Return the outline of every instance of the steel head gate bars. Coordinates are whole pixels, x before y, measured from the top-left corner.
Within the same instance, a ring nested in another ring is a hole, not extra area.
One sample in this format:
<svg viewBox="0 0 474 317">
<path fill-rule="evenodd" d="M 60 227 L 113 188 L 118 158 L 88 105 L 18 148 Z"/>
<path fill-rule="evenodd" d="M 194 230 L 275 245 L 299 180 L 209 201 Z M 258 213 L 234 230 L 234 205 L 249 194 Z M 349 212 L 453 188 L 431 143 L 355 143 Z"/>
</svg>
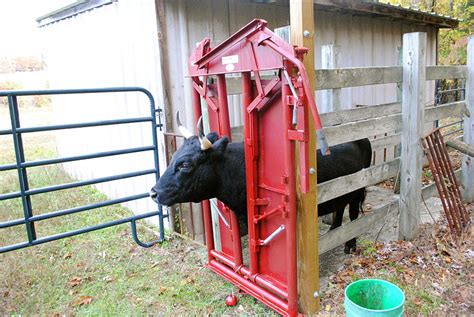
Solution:
<svg viewBox="0 0 474 317">
<path fill-rule="evenodd" d="M 156 129 L 162 127 L 161 123 L 156 120 L 157 114 L 162 109 L 155 109 L 155 103 L 152 94 L 146 89 L 139 87 L 116 87 L 108 88 L 52 90 L 12 91 L 0 91 L 0 97 L 8 98 L 8 103 L 12 128 L 7 130 L 0 130 L 0 135 L 12 135 L 16 160 L 14 164 L 0 165 L 0 171 L 17 170 L 20 186 L 20 191 L 3 194 L 0 194 L 0 201 L 10 199 L 21 198 L 22 202 L 24 218 L 0 222 L 0 229 L 22 225 L 26 227 L 28 241 L 11 245 L 0 247 L 0 253 L 6 252 L 40 244 L 76 235 L 113 226 L 130 222 L 132 231 L 132 236 L 136 243 L 143 247 L 149 247 L 164 239 L 164 218 L 169 216 L 163 213 L 161 205 L 156 206 L 158 210 L 71 231 L 44 237 L 37 237 L 35 223 L 39 221 L 136 200 L 148 197 L 149 193 L 144 193 L 81 206 L 42 214 L 34 215 L 30 197 L 33 195 L 128 178 L 151 174 L 155 174 L 156 182 L 159 178 L 157 135 Z M 21 127 L 19 114 L 18 101 L 19 96 L 111 93 L 123 93 L 126 92 L 144 93 L 149 100 L 150 116 L 68 124 L 31 127 Z M 151 124 L 153 145 L 67 157 L 33 161 L 25 161 L 22 134 L 67 129 L 73 129 L 102 126 L 138 123 L 148 122 Z M 50 186 L 39 188 L 31 189 L 28 182 L 27 168 L 55 164 L 141 152 L 152 151 L 154 159 L 154 168 L 140 171 Z M 142 242 L 138 237 L 136 229 L 136 220 L 147 218 L 157 216 L 161 235 L 157 241 L 149 242 Z"/>
<path fill-rule="evenodd" d="M 308 143 L 308 107 L 311 111 L 322 152 L 326 153 L 328 148 L 321 130 L 321 124 L 314 99 L 314 92 L 310 90 L 307 76 L 302 60 L 307 49 L 290 45 L 266 28 L 266 21 L 256 19 L 216 47 L 211 49 L 209 39 L 203 39 L 190 59 L 189 70 L 193 87 L 193 105 L 196 124 L 201 114 L 201 102 L 207 104 L 211 131 L 215 131 L 222 135 L 231 136 L 225 76 L 230 73 L 240 73 L 242 81 L 242 110 L 244 114 L 244 138 L 249 236 L 249 266 L 244 266 L 238 223 L 236 215 L 220 202 L 219 207 L 231 226 L 226 226 L 220 217 L 221 252 L 214 248 L 209 202 L 203 203 L 206 237 L 209 261 L 209 268 L 281 314 L 295 316 L 298 312 L 296 234 L 296 193 L 295 144 L 299 143 L 300 158 L 299 167 L 301 192 L 307 192 L 309 188 Z M 259 73 L 265 70 L 274 70 L 279 73 L 271 80 L 263 80 Z"/>
</svg>

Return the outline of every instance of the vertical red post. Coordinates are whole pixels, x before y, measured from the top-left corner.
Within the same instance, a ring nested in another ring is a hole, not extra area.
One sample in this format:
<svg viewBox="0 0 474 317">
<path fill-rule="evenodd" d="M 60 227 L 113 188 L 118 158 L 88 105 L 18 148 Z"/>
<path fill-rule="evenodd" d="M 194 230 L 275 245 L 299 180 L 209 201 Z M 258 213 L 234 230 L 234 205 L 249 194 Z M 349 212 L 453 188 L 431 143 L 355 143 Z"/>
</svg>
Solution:
<svg viewBox="0 0 474 317">
<path fill-rule="evenodd" d="M 209 262 L 213 259 L 211 252 L 214 248 L 213 232 L 211 215 L 210 208 L 210 204 L 208 200 L 201 203 L 202 208 L 204 223 L 206 243 L 208 252 L 208 256 Z M 192 89 L 192 102 L 194 113 L 195 130 L 197 127 L 197 123 L 199 118 L 202 114 L 201 105 L 201 98 L 199 93 L 196 89 Z M 193 81 L 199 79 L 193 78 Z"/>
<path fill-rule="evenodd" d="M 292 124 L 292 112 L 290 108 L 287 104 L 287 99 L 291 92 L 288 83 L 282 73 L 282 96 L 283 120 L 285 128 L 284 133 L 284 156 L 286 173 L 288 181 L 286 188 L 287 188 L 288 202 L 286 206 L 288 217 L 286 223 L 287 270 L 288 286 L 288 307 L 290 316 L 296 316 L 298 312 L 297 273 L 296 242 L 296 197 L 295 193 L 296 183 L 296 178 L 294 162 L 295 153 L 294 144 L 288 137 L 288 130 L 293 129 Z M 287 69 L 291 69 L 291 65 L 287 65 Z"/>
<path fill-rule="evenodd" d="M 227 93 L 225 75 L 221 74 L 217 76 L 217 85 L 218 99 L 219 109 L 218 107 L 219 134 L 222 136 L 227 136 L 231 142 L 232 138 L 232 132 L 230 127 L 230 123 L 228 107 Z M 233 247 L 234 259 L 234 269 L 239 268 L 243 263 L 242 249 L 240 235 L 239 225 L 238 220 L 234 212 L 229 212 L 230 217 L 231 221 L 231 231 Z"/>
<path fill-rule="evenodd" d="M 254 202 L 257 197 L 256 189 L 254 186 L 257 177 L 256 172 L 256 155 L 255 151 L 258 149 L 258 145 L 255 141 L 253 145 L 251 140 L 256 140 L 255 136 L 257 135 L 256 126 L 255 113 L 248 113 L 247 108 L 253 100 L 251 74 L 250 72 L 244 72 L 242 75 L 242 96 L 244 123 L 244 137 L 245 159 L 247 178 L 246 184 L 247 192 L 247 202 L 249 233 L 249 247 L 250 269 L 250 276 L 252 277 L 258 273 L 257 236 L 258 234 L 257 224 L 254 224 L 254 218 L 257 212 L 257 209 Z"/>
</svg>

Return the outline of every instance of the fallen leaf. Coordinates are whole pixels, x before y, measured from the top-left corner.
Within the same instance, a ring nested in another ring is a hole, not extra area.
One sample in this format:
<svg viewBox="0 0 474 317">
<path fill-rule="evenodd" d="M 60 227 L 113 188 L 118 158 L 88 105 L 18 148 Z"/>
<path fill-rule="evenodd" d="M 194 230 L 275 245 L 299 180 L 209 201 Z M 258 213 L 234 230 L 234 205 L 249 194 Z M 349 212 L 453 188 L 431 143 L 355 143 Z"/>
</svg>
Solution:
<svg viewBox="0 0 474 317">
<path fill-rule="evenodd" d="M 72 257 L 72 254 L 69 252 L 67 252 L 67 253 L 63 255 L 63 259 L 68 259 Z"/>
<path fill-rule="evenodd" d="M 423 302 L 420 298 L 416 297 L 413 302 L 416 306 L 418 306 L 422 305 Z"/>
<path fill-rule="evenodd" d="M 159 288 L 158 295 L 160 295 L 166 292 L 167 288 L 162 286 L 162 287 Z"/>
<path fill-rule="evenodd" d="M 329 312 L 331 309 L 331 305 L 327 304 L 325 307 L 325 310 Z"/>
<path fill-rule="evenodd" d="M 80 296 L 74 303 L 75 306 L 82 306 L 91 304 L 92 300 L 93 302 L 93 297 L 91 296 Z"/>
<path fill-rule="evenodd" d="M 3 294 L 4 299 L 5 298 L 9 296 L 9 291 L 5 291 Z"/>
<path fill-rule="evenodd" d="M 78 277 L 74 277 L 72 278 L 68 281 L 68 285 L 72 287 L 74 287 L 80 284 L 81 284 L 82 280 L 82 278 Z"/>
</svg>

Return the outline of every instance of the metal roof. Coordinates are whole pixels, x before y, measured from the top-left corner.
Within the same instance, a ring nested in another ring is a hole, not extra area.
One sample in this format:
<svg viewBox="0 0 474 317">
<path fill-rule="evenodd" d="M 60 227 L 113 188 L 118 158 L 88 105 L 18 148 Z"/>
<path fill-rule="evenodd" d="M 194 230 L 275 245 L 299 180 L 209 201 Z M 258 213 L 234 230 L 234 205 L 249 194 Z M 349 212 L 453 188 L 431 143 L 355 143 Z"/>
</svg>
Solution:
<svg viewBox="0 0 474 317">
<path fill-rule="evenodd" d="M 323 10 L 351 12 L 355 14 L 371 15 L 375 17 L 387 18 L 412 23 L 416 23 L 428 25 L 439 28 L 456 28 L 461 20 L 452 17 L 438 14 L 434 12 L 423 11 L 418 8 L 406 7 L 389 3 L 384 3 L 377 0 L 313 0 L 316 7 Z M 40 26 L 55 22 L 81 13 L 103 5 L 109 4 L 116 0 L 78 0 L 71 4 L 36 19 Z M 288 5 L 288 0 L 249 0 L 257 3 L 261 2 Z"/>
<path fill-rule="evenodd" d="M 71 1 L 72 3 L 66 6 L 60 8 L 42 16 L 36 19 L 39 25 L 42 26 L 62 20 L 70 17 L 93 9 L 101 6 L 110 4 L 118 0 L 77 0 L 75 1 Z"/>
<path fill-rule="evenodd" d="M 391 18 L 397 20 L 423 24 L 441 28 L 456 28 L 461 20 L 448 16 L 442 15 L 432 12 L 424 11 L 418 8 L 406 7 L 389 3 L 384 3 L 377 0 L 314 0 L 315 5 L 320 8 L 328 10 L 340 10 L 354 12 L 376 16 Z"/>
</svg>

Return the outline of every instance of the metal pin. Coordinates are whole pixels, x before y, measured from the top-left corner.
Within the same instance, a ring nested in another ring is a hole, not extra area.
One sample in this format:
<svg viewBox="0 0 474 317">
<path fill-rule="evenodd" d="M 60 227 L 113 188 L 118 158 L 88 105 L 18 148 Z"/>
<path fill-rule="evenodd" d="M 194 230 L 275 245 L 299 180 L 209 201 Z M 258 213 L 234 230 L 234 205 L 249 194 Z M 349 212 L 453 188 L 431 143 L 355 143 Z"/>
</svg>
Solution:
<svg viewBox="0 0 474 317">
<path fill-rule="evenodd" d="M 278 235 L 285 230 L 285 224 L 284 226 L 283 224 L 279 227 L 262 242 L 262 245 L 266 245 Z"/>
</svg>

